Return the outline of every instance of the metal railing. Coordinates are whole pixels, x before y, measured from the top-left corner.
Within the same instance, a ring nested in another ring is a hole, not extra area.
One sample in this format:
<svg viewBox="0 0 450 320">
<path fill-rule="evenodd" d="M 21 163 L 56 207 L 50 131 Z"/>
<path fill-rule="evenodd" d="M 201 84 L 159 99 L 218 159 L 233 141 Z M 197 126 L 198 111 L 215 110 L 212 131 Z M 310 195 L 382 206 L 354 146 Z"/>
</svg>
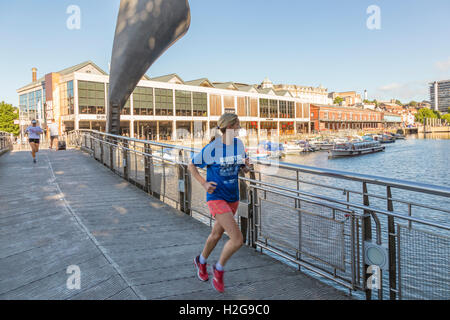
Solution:
<svg viewBox="0 0 450 320">
<path fill-rule="evenodd" d="M 248 177 L 241 176 L 240 183 L 241 203 L 237 219 L 247 245 L 275 255 L 299 268 L 319 275 L 350 290 L 365 295 L 365 299 L 450 299 L 450 275 L 448 271 L 450 252 L 450 188 L 387 178 L 278 162 L 258 161 L 255 168 Z M 121 176 L 150 194 L 184 212 L 212 226 L 214 222 L 211 218 L 206 203 L 206 194 L 199 184 L 192 181 L 186 166 L 197 149 L 123 137 L 87 130 L 69 132 L 67 144 L 79 147 L 89 152 L 99 161 Z"/>
<path fill-rule="evenodd" d="M 0 155 L 1 155 L 9 150 L 13 149 L 12 148 L 12 140 L 13 142 L 12 134 L 10 133 L 0 131 Z"/>
</svg>

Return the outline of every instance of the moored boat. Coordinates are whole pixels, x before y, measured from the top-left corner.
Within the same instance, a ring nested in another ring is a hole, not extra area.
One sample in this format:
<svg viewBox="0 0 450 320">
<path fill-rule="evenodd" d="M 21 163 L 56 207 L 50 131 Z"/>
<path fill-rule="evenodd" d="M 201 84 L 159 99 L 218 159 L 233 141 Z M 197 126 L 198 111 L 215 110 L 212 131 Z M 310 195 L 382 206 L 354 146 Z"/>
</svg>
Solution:
<svg viewBox="0 0 450 320">
<path fill-rule="evenodd" d="M 296 155 L 303 151 L 304 149 L 300 146 L 297 144 L 286 143 L 283 145 L 283 149 L 282 153 L 285 155 Z"/>
<path fill-rule="evenodd" d="M 381 145 L 377 140 L 372 142 L 358 142 L 354 143 L 336 144 L 332 149 L 328 151 L 330 156 L 333 157 L 351 156 L 355 156 L 372 153 L 383 151 L 385 150 L 385 147 Z"/>
<path fill-rule="evenodd" d="M 319 150 L 327 150 L 331 149 L 334 145 L 334 144 L 327 141 L 312 141 L 314 142 L 310 142 L 311 146 Z"/>
</svg>

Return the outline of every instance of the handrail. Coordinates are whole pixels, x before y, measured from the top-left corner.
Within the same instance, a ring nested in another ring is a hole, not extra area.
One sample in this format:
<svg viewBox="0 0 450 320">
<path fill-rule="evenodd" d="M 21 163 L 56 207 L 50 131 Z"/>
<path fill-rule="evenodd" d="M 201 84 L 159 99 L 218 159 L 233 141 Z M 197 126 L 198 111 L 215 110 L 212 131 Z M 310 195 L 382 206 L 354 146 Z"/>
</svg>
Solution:
<svg viewBox="0 0 450 320">
<path fill-rule="evenodd" d="M 339 200 L 329 197 L 308 192 L 300 191 L 296 189 L 286 187 L 256 180 L 243 177 L 241 177 L 242 180 L 251 183 L 250 187 L 263 190 L 266 190 L 265 188 L 259 187 L 254 184 L 258 184 L 267 188 L 267 190 L 272 192 L 272 188 L 285 191 L 292 193 L 300 194 L 311 197 L 331 202 L 345 206 L 349 206 L 366 211 L 370 211 L 375 212 L 405 220 L 419 223 L 438 228 L 450 231 L 450 225 L 441 225 L 430 222 L 420 219 L 414 218 L 390 211 L 389 211 L 355 203 Z M 341 210 L 346 210 L 343 208 L 338 208 Z"/>
<path fill-rule="evenodd" d="M 376 185 L 387 186 L 405 190 L 447 197 L 450 197 L 450 187 L 434 185 L 423 183 L 377 176 L 330 169 L 294 164 L 283 162 L 278 162 L 263 160 L 255 160 L 256 163 L 264 165 L 277 166 L 282 169 L 298 170 L 302 172 L 342 179 L 368 183 Z M 200 151 L 199 149 L 156 142 L 148 140 L 142 140 L 105 133 L 93 130 L 84 130 L 77 130 L 80 131 L 89 132 L 124 140 L 150 144 L 156 146 L 194 152 Z"/>
</svg>

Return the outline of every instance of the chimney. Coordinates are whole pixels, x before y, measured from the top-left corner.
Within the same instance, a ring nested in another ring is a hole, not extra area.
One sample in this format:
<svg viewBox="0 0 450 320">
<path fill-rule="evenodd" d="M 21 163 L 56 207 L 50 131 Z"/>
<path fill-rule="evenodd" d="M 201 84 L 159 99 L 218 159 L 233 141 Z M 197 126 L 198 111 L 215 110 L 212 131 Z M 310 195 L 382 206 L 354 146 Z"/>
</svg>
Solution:
<svg viewBox="0 0 450 320">
<path fill-rule="evenodd" d="M 32 82 L 36 82 L 37 80 L 37 68 L 32 68 Z"/>
</svg>

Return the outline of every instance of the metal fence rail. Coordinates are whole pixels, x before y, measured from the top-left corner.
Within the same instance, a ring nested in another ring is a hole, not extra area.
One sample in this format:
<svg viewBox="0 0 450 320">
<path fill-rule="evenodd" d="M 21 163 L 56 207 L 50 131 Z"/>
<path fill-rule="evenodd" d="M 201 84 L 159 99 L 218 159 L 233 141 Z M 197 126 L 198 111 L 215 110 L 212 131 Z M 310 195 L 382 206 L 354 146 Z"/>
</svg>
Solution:
<svg viewBox="0 0 450 320">
<path fill-rule="evenodd" d="M 352 291 L 362 292 L 367 299 L 450 299 L 449 263 L 450 241 L 449 209 L 450 205 L 450 188 L 393 179 L 284 163 L 265 162 L 259 161 L 249 177 L 241 177 L 240 182 L 241 203 L 237 219 L 247 244 L 262 251 L 267 251 L 343 286 Z M 196 149 L 123 137 L 87 130 L 79 130 L 68 133 L 68 144 L 82 148 L 90 153 L 99 161 L 121 176 L 150 194 L 184 212 L 212 226 L 213 222 L 206 205 L 205 192 L 197 183 L 192 181 L 186 166 Z"/>
<path fill-rule="evenodd" d="M 11 150 L 13 145 L 12 143 L 13 141 L 13 137 L 11 133 L 4 132 L 0 131 L 0 155 L 1 155 L 9 150 Z"/>
</svg>

